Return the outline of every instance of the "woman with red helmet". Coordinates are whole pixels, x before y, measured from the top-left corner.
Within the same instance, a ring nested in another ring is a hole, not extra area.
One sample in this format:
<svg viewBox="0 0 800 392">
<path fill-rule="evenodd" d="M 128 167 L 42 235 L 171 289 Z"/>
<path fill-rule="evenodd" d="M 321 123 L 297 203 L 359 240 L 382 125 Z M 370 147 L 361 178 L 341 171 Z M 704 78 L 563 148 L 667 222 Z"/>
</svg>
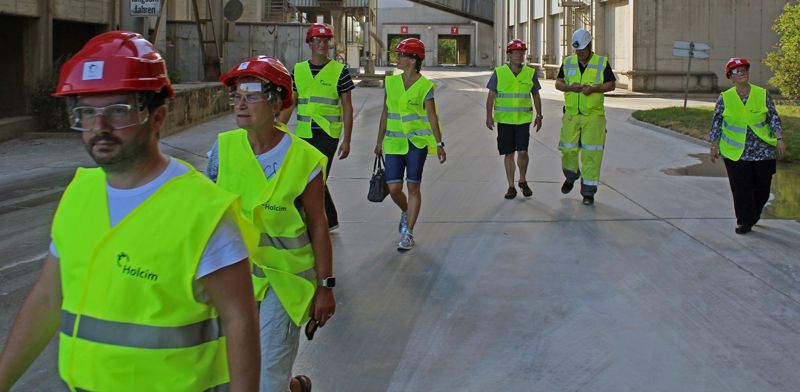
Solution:
<svg viewBox="0 0 800 392">
<path fill-rule="evenodd" d="M 734 206 L 737 223 L 736 234 L 745 234 L 751 231 L 753 226 L 759 221 L 763 208 L 769 199 L 772 176 L 776 171 L 777 153 L 784 154 L 787 147 L 783 137 L 781 120 L 770 95 L 765 89 L 749 83 L 750 62 L 742 58 L 732 58 L 726 65 L 726 77 L 734 82 L 734 86 L 721 94 L 715 108 L 710 136 L 711 145 L 710 158 L 713 164 L 721 154 L 725 164 L 734 201 Z"/>
<path fill-rule="evenodd" d="M 238 129 L 220 134 L 209 155 L 207 175 L 222 188 L 242 196 L 242 213 L 256 224 L 262 235 L 258 249 L 253 256 L 253 281 L 256 298 L 260 303 L 260 316 L 262 357 L 261 391 L 306 391 L 311 389 L 311 380 L 305 376 L 291 377 L 291 370 L 299 347 L 300 326 L 307 322 L 312 326 L 323 326 L 335 312 L 335 302 L 332 290 L 335 280 L 332 275 L 332 245 L 323 203 L 326 157 L 305 141 L 288 132 L 285 124 L 275 121 L 280 110 L 293 106 L 291 93 L 292 81 L 288 71 L 276 58 L 258 55 L 237 65 L 219 79 L 231 90 L 231 103 L 234 107 Z"/>
<path fill-rule="evenodd" d="M 425 55 L 425 46 L 419 39 L 410 38 L 401 42 L 394 51 L 397 52 L 397 67 L 404 73 L 387 77 L 385 81 L 386 92 L 375 151 L 379 156 L 384 150 L 386 154 L 386 177 L 392 199 L 402 212 L 399 228 L 401 239 L 398 250 L 410 250 L 414 244 L 414 227 L 420 211 L 421 201 L 420 185 L 424 163 L 428 154 L 437 155 L 441 164 L 446 158 L 437 109 L 433 95 L 435 85 L 419 73 Z M 403 191 L 403 181 L 405 171 L 409 197 Z"/>
</svg>

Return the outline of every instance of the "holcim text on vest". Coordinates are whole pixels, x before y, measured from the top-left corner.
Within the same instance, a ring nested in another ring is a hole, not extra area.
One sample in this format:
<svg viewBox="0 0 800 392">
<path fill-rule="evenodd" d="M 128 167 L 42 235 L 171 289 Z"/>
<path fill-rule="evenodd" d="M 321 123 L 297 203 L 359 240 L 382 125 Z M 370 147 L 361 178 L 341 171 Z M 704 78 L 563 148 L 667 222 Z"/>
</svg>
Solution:
<svg viewBox="0 0 800 392">
<path fill-rule="evenodd" d="M 139 277 L 146 280 L 157 281 L 159 275 L 152 273 L 150 273 L 149 269 L 144 271 L 140 268 L 134 268 L 127 264 L 130 260 L 128 256 L 122 251 L 118 256 L 117 261 L 117 265 L 122 268 L 122 273 L 127 275 Z M 123 267 L 122 263 L 123 259 L 125 261 L 125 265 Z"/>
</svg>

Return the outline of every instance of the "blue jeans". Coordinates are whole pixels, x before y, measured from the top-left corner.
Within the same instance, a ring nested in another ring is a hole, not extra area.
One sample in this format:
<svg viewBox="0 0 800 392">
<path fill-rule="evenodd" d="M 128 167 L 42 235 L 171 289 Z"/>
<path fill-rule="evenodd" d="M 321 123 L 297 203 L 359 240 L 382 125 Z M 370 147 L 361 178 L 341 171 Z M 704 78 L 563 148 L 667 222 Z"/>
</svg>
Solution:
<svg viewBox="0 0 800 392">
<path fill-rule="evenodd" d="M 393 154 L 386 154 L 385 159 L 387 183 L 399 183 L 403 182 L 404 172 L 406 172 L 407 177 L 406 181 L 410 183 L 421 183 L 422 174 L 424 165 L 427 155 L 427 147 L 421 149 L 416 147 L 413 143 L 409 142 L 409 150 L 405 155 Z"/>
</svg>

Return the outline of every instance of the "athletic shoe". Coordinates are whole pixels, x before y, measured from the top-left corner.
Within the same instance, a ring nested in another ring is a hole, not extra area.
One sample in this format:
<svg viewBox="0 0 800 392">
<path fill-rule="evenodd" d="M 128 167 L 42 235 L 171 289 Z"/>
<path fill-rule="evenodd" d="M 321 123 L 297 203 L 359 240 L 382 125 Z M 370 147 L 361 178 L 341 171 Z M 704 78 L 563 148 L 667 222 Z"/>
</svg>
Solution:
<svg viewBox="0 0 800 392">
<path fill-rule="evenodd" d="M 512 199 L 516 197 L 517 193 L 516 189 L 514 187 L 510 187 L 504 197 L 506 198 L 504 199 Z"/>
<path fill-rule="evenodd" d="M 411 250 L 414 245 L 414 235 L 411 233 L 407 232 L 403 232 L 402 235 L 400 243 L 398 245 L 397 249 L 400 250 Z"/>
<path fill-rule="evenodd" d="M 573 188 L 574 184 L 574 179 L 573 181 L 567 180 L 566 179 L 563 185 L 562 184 L 561 190 L 562 194 L 566 194 L 570 193 Z"/>
<path fill-rule="evenodd" d="M 519 182 L 519 186 L 522 191 L 523 195 L 523 196 L 528 197 L 532 196 L 532 191 L 528 185 L 528 183 L 526 182 Z"/>
<path fill-rule="evenodd" d="M 583 200 L 583 204 L 586 205 L 593 205 L 594 203 L 594 197 L 592 196 L 584 196 Z"/>
<path fill-rule="evenodd" d="M 402 213 L 399 225 L 399 233 L 403 233 L 407 228 L 408 222 L 408 217 L 407 213 Z"/>
</svg>

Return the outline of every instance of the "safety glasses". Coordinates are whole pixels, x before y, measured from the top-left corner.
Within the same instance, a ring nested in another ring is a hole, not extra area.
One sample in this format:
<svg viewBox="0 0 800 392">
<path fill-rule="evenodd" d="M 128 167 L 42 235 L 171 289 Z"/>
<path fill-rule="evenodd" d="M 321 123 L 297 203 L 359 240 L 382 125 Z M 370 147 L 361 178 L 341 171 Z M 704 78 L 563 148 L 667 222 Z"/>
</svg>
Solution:
<svg viewBox="0 0 800 392">
<path fill-rule="evenodd" d="M 743 69 L 734 69 L 730 71 L 731 75 L 744 74 L 749 74 L 749 70 L 745 68 L 741 68 Z"/>
<path fill-rule="evenodd" d="M 330 42 L 330 38 L 326 38 L 314 37 L 309 40 L 309 42 L 314 45 L 327 44 L 331 43 Z"/>
<path fill-rule="evenodd" d="M 251 104 L 267 100 L 267 99 L 263 92 L 263 84 L 259 82 L 260 83 L 241 83 L 237 85 L 237 91 L 230 94 L 230 104 L 235 105 L 239 103 L 243 100 L 248 103 Z"/>
<path fill-rule="evenodd" d="M 149 113 L 147 109 L 139 110 L 133 97 L 132 102 L 113 104 L 102 107 L 82 106 L 73 107 L 69 109 L 69 114 L 70 128 L 76 130 L 85 132 L 94 129 L 98 116 L 102 115 L 106 123 L 113 129 L 123 129 L 142 124 L 146 122 L 149 117 Z"/>
<path fill-rule="evenodd" d="M 413 58 L 413 55 L 401 52 L 397 52 L 397 57 L 398 59 L 403 58 L 409 59 Z"/>
</svg>

